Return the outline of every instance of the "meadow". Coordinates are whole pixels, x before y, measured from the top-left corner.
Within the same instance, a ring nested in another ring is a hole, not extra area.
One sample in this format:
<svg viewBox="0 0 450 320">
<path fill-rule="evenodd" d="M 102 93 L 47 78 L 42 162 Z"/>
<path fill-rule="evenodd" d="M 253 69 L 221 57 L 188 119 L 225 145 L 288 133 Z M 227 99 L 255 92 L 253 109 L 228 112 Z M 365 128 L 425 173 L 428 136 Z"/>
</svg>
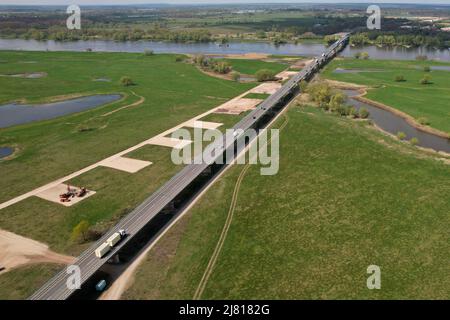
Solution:
<svg viewBox="0 0 450 320">
<path fill-rule="evenodd" d="M 219 79 L 205 75 L 189 64 L 176 61 L 176 55 L 155 55 L 110 53 L 18 52 L 0 52 L 0 62 L 0 74 L 45 72 L 48 76 L 38 79 L 0 77 L 1 94 L 0 99 L 3 103 L 14 101 L 43 102 L 75 95 L 82 96 L 100 93 L 120 93 L 125 97 L 121 101 L 87 111 L 51 120 L 0 129 L 0 145 L 16 147 L 16 151 L 11 159 L 0 161 L 1 188 L 0 203 L 92 164 L 149 138 L 223 103 L 256 85 L 255 83 L 245 84 Z M 69 208 L 34 197 L 1 210 L 0 228 L 49 244 L 53 250 L 76 254 L 84 247 L 70 241 L 71 230 L 83 219 L 100 231 L 104 230 L 135 207 L 180 169 L 170 161 L 171 148 L 147 146 L 133 152 L 127 156 L 154 162 L 136 175 L 104 167 L 100 167 L 74 179 L 69 183 L 97 191 L 96 196 Z M 129 76 L 136 85 L 126 87 L 120 85 L 121 76 Z M 233 126 L 242 116 L 226 116 L 225 127 Z M 145 97 L 143 104 L 124 109 L 120 107 L 137 101 L 139 97 Z M 111 82 L 95 82 L 96 78 L 106 78 Z M 102 116 L 114 110 L 120 110 L 107 116 Z"/>
<path fill-rule="evenodd" d="M 448 232 L 450 200 L 446 195 L 450 192 L 450 167 L 427 154 L 392 139 L 375 130 L 368 124 L 337 117 L 311 107 L 291 107 L 286 116 L 282 116 L 273 127 L 286 126 L 281 134 L 280 148 L 280 172 L 274 176 L 261 176 L 257 165 L 250 166 L 241 183 L 233 218 L 225 241 L 202 295 L 203 299 L 448 299 L 450 284 L 447 267 L 450 236 Z M 243 170 L 243 166 L 235 166 L 229 170 L 165 236 L 148 255 L 138 270 L 133 284 L 124 294 L 123 299 L 189 299 L 193 298 L 225 223 L 237 181 Z M 366 286 L 368 265 L 378 265 L 381 269 L 381 290 L 369 290 Z"/>
<path fill-rule="evenodd" d="M 225 102 L 257 85 L 253 83 L 243 84 L 207 76 L 192 65 L 177 60 L 175 55 L 155 55 L 111 53 L 17 52 L 0 52 L 0 74 L 11 74 L 44 72 L 47 76 L 37 79 L 0 77 L 1 94 L 0 99 L 2 104 L 17 101 L 32 103 L 45 102 L 95 94 L 121 93 L 124 98 L 117 102 L 79 113 L 46 121 L 0 129 L 0 145 L 12 146 L 17 150 L 10 159 L 0 161 L 0 202 L 5 201 L 87 166 L 145 140 Z M 90 243 L 74 241 L 71 237 L 74 227 L 82 221 L 87 221 L 93 231 L 102 233 L 130 211 L 182 168 L 171 163 L 171 148 L 147 145 L 126 155 L 132 158 L 154 162 L 135 175 L 105 167 L 99 167 L 69 181 L 70 185 L 84 186 L 97 192 L 94 196 L 70 208 L 33 197 L 1 210 L 0 219 L 0 228 L 46 243 L 52 250 L 77 256 Z M 15 269 L 0 276 L 0 297 L 7 299 L 22 299 L 27 297 L 55 272 L 60 267 L 49 265 L 33 265 Z M 212 114 L 201 120 L 222 122 L 221 130 L 231 127 L 247 113 L 238 116 Z M 128 87 L 121 86 L 120 78 L 128 75 L 136 84 Z M 122 107 L 139 101 L 142 97 L 146 100 L 141 104 L 123 109 Z M 107 82 L 92 81 L 99 78 L 111 80 Z"/>
<path fill-rule="evenodd" d="M 243 74 L 250 75 L 254 75 L 258 71 L 262 69 L 266 69 L 278 74 L 290 66 L 286 64 L 272 62 L 268 62 L 259 60 L 237 59 L 221 59 L 227 62 L 232 66 L 233 70 Z"/>
<path fill-rule="evenodd" d="M 383 103 L 408 114 L 417 120 L 427 123 L 432 127 L 445 132 L 450 132 L 450 84 L 448 80 L 450 76 L 450 70 L 432 70 L 428 72 L 423 71 L 425 67 L 440 66 L 450 68 L 450 64 L 432 61 L 392 61 L 345 59 L 337 59 L 328 65 L 322 75 L 326 78 L 368 86 L 372 88 L 368 91 L 367 98 Z M 376 72 L 342 73 L 334 73 L 335 68 L 371 70 Z M 429 85 L 420 83 L 425 76 L 431 77 Z M 403 76 L 404 81 L 395 81 L 398 76 Z"/>
</svg>

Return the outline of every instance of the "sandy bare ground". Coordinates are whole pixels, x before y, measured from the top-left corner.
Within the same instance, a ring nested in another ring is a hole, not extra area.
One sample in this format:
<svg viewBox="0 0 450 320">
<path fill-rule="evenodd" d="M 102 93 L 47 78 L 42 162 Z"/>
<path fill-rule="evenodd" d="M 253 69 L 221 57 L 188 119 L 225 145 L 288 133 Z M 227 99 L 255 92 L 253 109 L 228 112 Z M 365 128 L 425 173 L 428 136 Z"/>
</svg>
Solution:
<svg viewBox="0 0 450 320">
<path fill-rule="evenodd" d="M 238 115 L 249 110 L 255 109 L 257 105 L 261 103 L 264 100 L 258 99 L 240 98 L 242 99 L 231 101 L 223 105 L 215 111 L 215 113 L 224 114 L 229 114 Z"/>
<path fill-rule="evenodd" d="M 120 152 L 109 157 L 59 179 L 55 180 L 35 189 L 4 202 L 0 204 L 0 210 L 24 200 L 37 195 L 49 189 L 57 187 L 60 185 L 77 177 L 109 162 L 113 161 L 117 158 L 122 157 L 140 148 L 149 144 L 161 143 L 162 140 L 165 143 L 169 143 L 169 146 L 173 146 L 173 142 L 162 139 L 165 137 L 173 132 L 190 124 L 194 121 L 199 120 L 221 108 L 225 105 L 232 104 L 241 99 L 253 91 L 250 90 L 246 92 L 221 105 L 203 113 L 178 125 L 163 132 L 158 135 L 151 138 Z"/>
<path fill-rule="evenodd" d="M 275 82 L 266 82 L 250 90 L 250 93 L 265 94 L 274 94 L 277 90 L 281 88 L 281 83 Z"/>
<path fill-rule="evenodd" d="M 73 257 L 58 254 L 50 250 L 47 245 L 0 229 L 0 266 L 6 269 L 0 273 L 9 271 L 10 270 L 24 265 L 40 263 L 70 264 L 75 262 L 75 258 Z"/>
<path fill-rule="evenodd" d="M 194 120 L 196 121 L 189 122 L 186 126 L 188 127 L 206 129 L 215 130 L 219 128 L 219 127 L 223 125 L 223 123 L 210 122 L 202 121 Z"/>
<path fill-rule="evenodd" d="M 281 78 L 282 80 L 286 80 L 295 75 L 299 72 L 296 71 L 284 71 L 282 72 L 278 74 L 277 73 L 277 77 Z"/>
<path fill-rule="evenodd" d="M 268 54 L 258 53 L 246 53 L 244 54 L 231 54 L 225 55 L 226 58 L 233 59 L 240 59 L 259 60 L 266 59 L 270 56 Z"/>
<path fill-rule="evenodd" d="M 149 140 L 149 144 L 167 147 L 178 149 L 182 149 L 186 146 L 192 143 L 192 141 L 188 140 L 183 140 L 175 138 L 169 137 L 163 137 L 159 136 Z"/>
<path fill-rule="evenodd" d="M 129 158 L 125 157 L 119 157 L 103 162 L 102 165 L 103 166 L 123 171 L 130 173 L 135 173 L 152 164 L 152 162 L 134 159 Z"/>
<path fill-rule="evenodd" d="M 309 60 L 302 60 L 298 61 L 292 65 L 291 64 L 291 69 L 295 69 L 299 70 L 304 68 L 307 64 L 308 65 L 314 61 L 315 60 L 311 59 Z"/>
</svg>

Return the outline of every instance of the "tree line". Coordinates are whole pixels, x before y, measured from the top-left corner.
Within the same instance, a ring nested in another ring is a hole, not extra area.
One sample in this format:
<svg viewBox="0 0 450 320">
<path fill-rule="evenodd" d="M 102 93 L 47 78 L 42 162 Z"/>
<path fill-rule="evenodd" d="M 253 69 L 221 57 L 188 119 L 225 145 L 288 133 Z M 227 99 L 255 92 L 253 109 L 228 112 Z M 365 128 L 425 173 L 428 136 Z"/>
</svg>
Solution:
<svg viewBox="0 0 450 320">
<path fill-rule="evenodd" d="M 350 37 L 350 44 L 356 46 L 371 45 L 375 45 L 383 47 L 399 46 L 412 47 L 420 47 L 420 46 L 432 48 L 448 48 L 449 44 L 450 36 L 442 32 L 434 35 L 420 34 L 405 34 L 389 33 L 385 34 L 378 32 L 367 32 L 363 33 L 359 33 L 355 34 Z"/>
</svg>

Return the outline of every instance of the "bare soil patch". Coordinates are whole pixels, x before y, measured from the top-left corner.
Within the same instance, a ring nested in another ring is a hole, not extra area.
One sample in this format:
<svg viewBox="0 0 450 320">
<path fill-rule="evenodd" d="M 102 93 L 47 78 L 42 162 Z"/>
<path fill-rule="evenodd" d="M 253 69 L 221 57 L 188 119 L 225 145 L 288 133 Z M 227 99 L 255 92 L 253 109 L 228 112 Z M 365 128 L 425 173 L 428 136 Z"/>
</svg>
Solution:
<svg viewBox="0 0 450 320">
<path fill-rule="evenodd" d="M 70 264 L 75 262 L 75 258 L 73 257 L 62 255 L 49 250 L 48 245 L 18 235 L 4 230 L 0 230 L 0 266 L 5 268 L 5 270 L 0 272 L 6 272 L 14 268 L 25 265 L 40 263 Z"/>
</svg>

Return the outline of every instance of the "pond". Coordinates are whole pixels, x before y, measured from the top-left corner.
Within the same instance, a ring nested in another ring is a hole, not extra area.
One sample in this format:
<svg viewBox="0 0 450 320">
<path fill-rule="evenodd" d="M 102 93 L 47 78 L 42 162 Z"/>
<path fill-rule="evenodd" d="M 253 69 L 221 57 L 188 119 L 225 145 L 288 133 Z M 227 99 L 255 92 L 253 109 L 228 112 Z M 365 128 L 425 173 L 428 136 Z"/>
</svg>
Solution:
<svg viewBox="0 0 450 320">
<path fill-rule="evenodd" d="M 229 54 L 261 53 L 278 55 L 317 56 L 323 53 L 325 49 L 325 45 L 321 43 L 313 43 L 309 42 L 294 44 L 290 43 L 277 46 L 271 43 L 259 42 L 232 42 L 227 46 L 221 46 L 215 43 L 181 43 L 157 41 L 132 41 L 120 42 L 104 40 L 96 40 L 65 42 L 57 42 L 52 40 L 44 41 L 17 39 L 0 39 L 0 50 L 51 51 L 85 51 L 91 48 L 93 51 L 116 52 L 144 52 L 144 50 L 150 49 L 157 53 L 181 53 L 194 54 L 198 53 L 223 55 Z M 356 52 L 367 51 L 372 59 L 388 59 L 413 60 L 419 55 L 426 55 L 431 59 L 446 61 L 450 61 L 450 50 L 438 50 L 423 48 L 405 48 L 401 47 L 389 48 L 380 48 L 375 46 L 353 47 L 349 46 L 340 54 L 347 57 L 353 57 Z"/>
<path fill-rule="evenodd" d="M 14 149 L 10 147 L 0 147 L 0 159 L 7 157 L 14 153 Z"/>
<path fill-rule="evenodd" d="M 36 105 L 8 104 L 0 106 L 0 128 L 10 127 L 16 125 L 24 124 L 36 121 L 47 120 L 87 110 L 106 104 L 116 101 L 121 99 L 121 95 L 117 94 L 104 95 L 102 94 L 78 98 L 59 102 Z"/>
<path fill-rule="evenodd" d="M 438 151 L 442 151 L 450 153 L 450 139 L 443 138 L 430 133 L 425 132 L 418 129 L 409 124 L 405 119 L 391 112 L 359 101 L 351 98 L 360 94 L 355 90 L 341 90 L 347 95 L 349 100 L 348 103 L 354 106 L 358 110 L 363 107 L 367 109 L 370 113 L 369 118 L 379 127 L 385 131 L 395 135 L 399 132 L 404 132 L 407 140 L 416 137 L 419 141 L 418 146 L 432 149 Z"/>
</svg>

